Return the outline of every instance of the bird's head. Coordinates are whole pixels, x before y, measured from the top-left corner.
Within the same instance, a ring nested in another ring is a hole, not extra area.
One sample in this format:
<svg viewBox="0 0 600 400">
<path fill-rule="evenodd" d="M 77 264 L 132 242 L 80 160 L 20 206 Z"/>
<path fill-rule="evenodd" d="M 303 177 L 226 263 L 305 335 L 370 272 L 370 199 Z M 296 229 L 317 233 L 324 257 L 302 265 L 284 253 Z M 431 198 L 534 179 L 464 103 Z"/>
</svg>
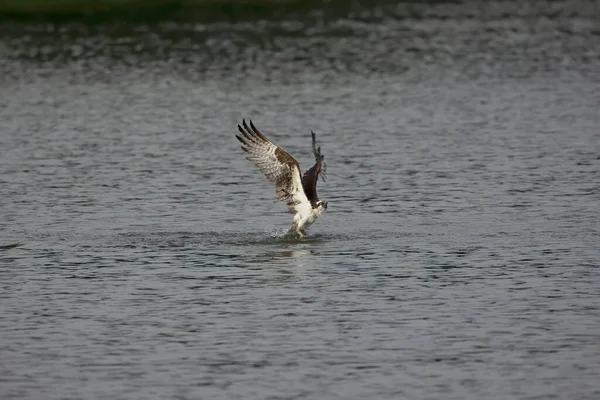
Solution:
<svg viewBox="0 0 600 400">
<path fill-rule="evenodd" d="M 317 204 L 317 208 L 322 208 L 320 209 L 326 210 L 328 205 L 328 202 L 320 201 Z"/>
</svg>

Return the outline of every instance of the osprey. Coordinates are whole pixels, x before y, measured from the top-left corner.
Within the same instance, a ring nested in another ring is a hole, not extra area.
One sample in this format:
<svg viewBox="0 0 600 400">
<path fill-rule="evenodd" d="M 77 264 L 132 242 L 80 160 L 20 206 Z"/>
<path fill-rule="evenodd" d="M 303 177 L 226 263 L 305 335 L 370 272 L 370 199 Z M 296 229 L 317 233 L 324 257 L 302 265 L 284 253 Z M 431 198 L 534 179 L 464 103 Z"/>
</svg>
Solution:
<svg viewBox="0 0 600 400">
<path fill-rule="evenodd" d="M 238 125 L 241 136 L 235 135 L 242 144 L 242 149 L 250 154 L 246 158 L 257 166 L 270 182 L 275 183 L 277 200 L 282 201 L 287 200 L 288 212 L 294 215 L 292 225 L 288 234 L 300 237 L 306 237 L 305 230 L 315 222 L 327 209 L 327 203 L 318 199 L 316 187 L 319 175 L 325 181 L 326 166 L 324 162 L 324 157 L 321 153 L 320 147 L 316 148 L 316 138 L 315 133 L 311 131 L 313 152 L 316 162 L 314 166 L 301 175 L 299 163 L 288 153 L 265 137 L 251 122 L 249 127 L 243 119 L 242 126 Z"/>
</svg>

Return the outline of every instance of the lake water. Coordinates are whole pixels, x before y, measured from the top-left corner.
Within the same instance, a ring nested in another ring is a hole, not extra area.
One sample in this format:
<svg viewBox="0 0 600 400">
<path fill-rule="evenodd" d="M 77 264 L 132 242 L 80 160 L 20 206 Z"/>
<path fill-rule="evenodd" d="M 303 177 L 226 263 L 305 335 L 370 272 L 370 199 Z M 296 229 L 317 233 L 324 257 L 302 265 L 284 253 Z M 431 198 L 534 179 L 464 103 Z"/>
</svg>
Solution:
<svg viewBox="0 0 600 400">
<path fill-rule="evenodd" d="M 0 31 L 0 213 L 0 398 L 11 399 L 600 399 L 600 20 L 596 1 L 528 3 L 518 8 L 511 2 L 431 5 L 408 17 L 403 6 L 337 18 L 311 17 L 231 23 L 76 24 L 2 23 Z M 310 130 L 315 130 L 328 166 L 328 181 L 319 183 L 319 197 L 329 202 L 328 212 L 310 228 L 308 240 L 282 239 L 292 220 L 283 203 L 276 202 L 273 187 L 245 157 L 234 135 L 241 118 L 251 118 L 259 129 L 297 158 L 304 170 L 312 165 Z"/>
</svg>

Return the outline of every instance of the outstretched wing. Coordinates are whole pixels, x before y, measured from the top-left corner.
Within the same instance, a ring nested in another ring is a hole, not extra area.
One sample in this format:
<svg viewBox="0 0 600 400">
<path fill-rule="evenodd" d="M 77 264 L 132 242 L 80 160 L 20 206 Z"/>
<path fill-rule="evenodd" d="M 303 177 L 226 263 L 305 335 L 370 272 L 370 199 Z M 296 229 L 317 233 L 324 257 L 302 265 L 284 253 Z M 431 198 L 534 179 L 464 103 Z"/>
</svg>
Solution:
<svg viewBox="0 0 600 400">
<path fill-rule="evenodd" d="M 243 119 L 242 125 L 237 125 L 242 136 L 236 135 L 236 137 L 242 144 L 242 149 L 250 154 L 246 158 L 251 161 L 257 166 L 270 182 L 274 183 L 276 188 L 276 196 L 279 201 L 289 200 L 287 204 L 290 213 L 294 214 L 304 208 L 310 207 L 310 203 L 305 195 L 302 183 L 299 164 L 292 156 L 266 138 L 251 122 L 249 127 Z"/>
<path fill-rule="evenodd" d="M 319 176 L 320 174 L 324 182 L 326 179 L 326 165 L 324 162 L 324 157 L 321 153 L 321 148 L 316 146 L 316 137 L 315 133 L 311 131 L 313 152 L 316 162 L 310 169 L 305 172 L 302 178 L 302 185 L 305 193 L 310 202 L 315 206 L 319 200 L 316 187 Z"/>
</svg>

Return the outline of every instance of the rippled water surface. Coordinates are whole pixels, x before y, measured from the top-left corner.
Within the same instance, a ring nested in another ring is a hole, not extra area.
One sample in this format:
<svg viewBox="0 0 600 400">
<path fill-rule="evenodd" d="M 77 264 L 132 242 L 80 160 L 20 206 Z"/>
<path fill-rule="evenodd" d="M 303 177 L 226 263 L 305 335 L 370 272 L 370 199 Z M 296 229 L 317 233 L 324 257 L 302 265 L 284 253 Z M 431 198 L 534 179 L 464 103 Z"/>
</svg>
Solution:
<svg viewBox="0 0 600 400">
<path fill-rule="evenodd" d="M 4 399 L 302 399 L 600 399 L 600 224 L 600 24 L 597 2 L 541 2 L 517 8 L 511 2 L 430 5 L 407 17 L 403 6 L 328 20 L 317 15 L 304 19 L 210 24 L 165 22 L 148 25 L 67 25 L 2 23 L 0 29 L 0 195 L 0 395 Z M 234 136 L 241 118 L 251 118 L 260 129 L 297 158 L 303 168 L 311 167 L 310 130 L 315 130 L 328 164 L 328 181 L 319 183 L 319 196 L 329 202 L 328 213 L 310 228 L 310 238 L 298 241 L 282 239 L 292 219 L 266 179 L 245 158 Z"/>
</svg>

